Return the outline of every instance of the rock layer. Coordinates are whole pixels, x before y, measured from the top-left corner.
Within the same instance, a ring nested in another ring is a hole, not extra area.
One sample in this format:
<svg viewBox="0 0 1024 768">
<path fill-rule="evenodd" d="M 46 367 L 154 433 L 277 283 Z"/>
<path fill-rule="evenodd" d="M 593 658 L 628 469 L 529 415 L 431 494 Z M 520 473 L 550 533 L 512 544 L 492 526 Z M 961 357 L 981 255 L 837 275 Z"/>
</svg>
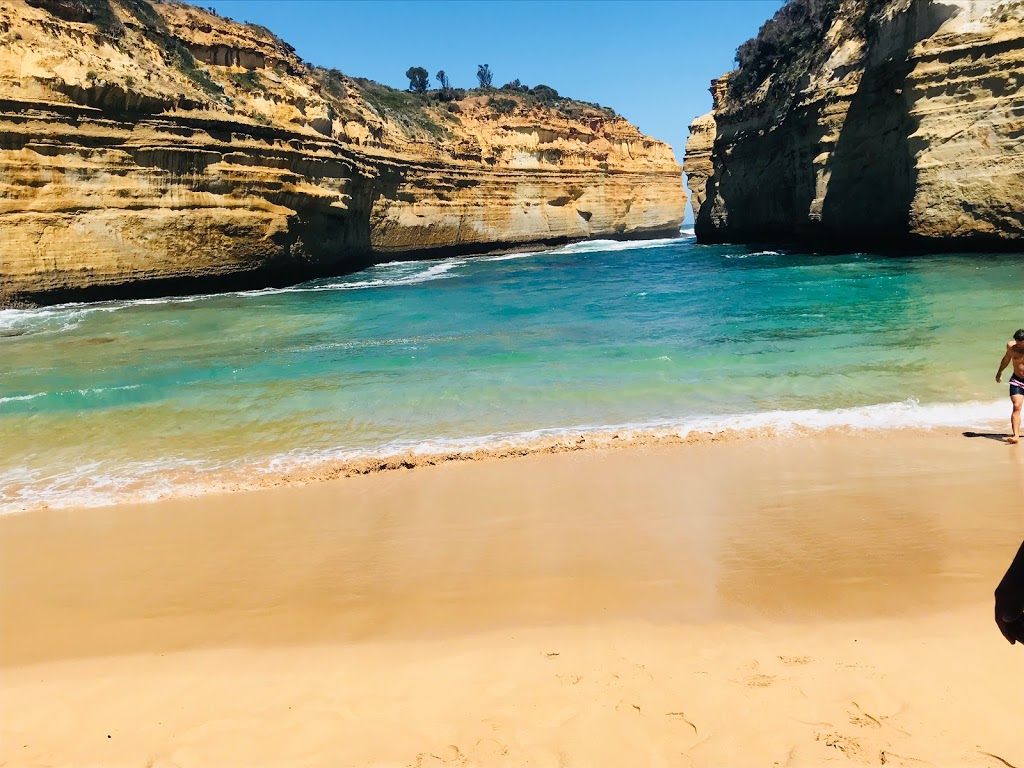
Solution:
<svg viewBox="0 0 1024 768">
<path fill-rule="evenodd" d="M 692 197 L 697 237 L 704 242 L 809 241 L 833 247 L 1024 248 L 1024 1 L 986 2 L 971 0 L 836 0 L 822 34 L 809 49 L 792 51 L 754 83 L 743 67 L 713 83 L 714 110 L 692 123 L 684 164 Z"/>
<path fill-rule="evenodd" d="M 506 249 L 595 237 L 646 237 L 678 232 L 686 202 L 672 150 L 603 108 L 564 100 L 548 105 L 517 93 L 471 94 L 450 103 L 429 100 L 310 66 L 264 28 L 236 23 L 187 5 L 139 0 L 9 0 L 0 10 L 0 302 L 67 300 L 292 283 L 308 277 L 345 272 L 384 259 Z"/>
</svg>

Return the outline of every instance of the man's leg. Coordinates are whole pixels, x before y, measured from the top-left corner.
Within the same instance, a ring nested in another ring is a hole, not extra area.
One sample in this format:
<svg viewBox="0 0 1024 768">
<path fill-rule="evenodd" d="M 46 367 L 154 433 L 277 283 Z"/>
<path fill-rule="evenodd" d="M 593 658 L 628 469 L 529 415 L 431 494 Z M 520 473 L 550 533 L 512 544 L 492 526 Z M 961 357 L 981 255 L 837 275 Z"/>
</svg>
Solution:
<svg viewBox="0 0 1024 768">
<path fill-rule="evenodd" d="M 1011 418 L 1012 437 L 1008 438 L 1008 442 L 1015 443 L 1019 442 L 1022 407 L 1024 404 L 1024 395 L 1015 394 L 1010 396 L 1013 407 Z"/>
</svg>

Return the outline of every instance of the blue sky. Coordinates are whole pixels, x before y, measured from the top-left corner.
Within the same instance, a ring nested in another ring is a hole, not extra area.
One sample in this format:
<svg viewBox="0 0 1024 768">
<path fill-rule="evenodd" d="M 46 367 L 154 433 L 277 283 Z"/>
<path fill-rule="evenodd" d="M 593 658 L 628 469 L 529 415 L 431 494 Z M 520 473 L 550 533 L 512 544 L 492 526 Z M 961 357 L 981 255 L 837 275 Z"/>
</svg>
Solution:
<svg viewBox="0 0 1024 768">
<path fill-rule="evenodd" d="M 409 86 L 404 74 L 410 66 L 424 66 L 432 75 L 444 68 L 454 86 L 474 87 L 477 64 L 489 63 L 496 86 L 516 78 L 529 85 L 547 84 L 567 96 L 608 105 L 650 134 L 671 144 L 681 162 L 689 121 L 710 109 L 709 80 L 733 68 L 736 47 L 751 36 L 783 3 L 779 0 L 547 0 L 446 0 L 437 2 L 394 0 L 192 0 L 236 20 L 265 25 L 293 46 L 306 61 L 400 88 Z"/>
</svg>

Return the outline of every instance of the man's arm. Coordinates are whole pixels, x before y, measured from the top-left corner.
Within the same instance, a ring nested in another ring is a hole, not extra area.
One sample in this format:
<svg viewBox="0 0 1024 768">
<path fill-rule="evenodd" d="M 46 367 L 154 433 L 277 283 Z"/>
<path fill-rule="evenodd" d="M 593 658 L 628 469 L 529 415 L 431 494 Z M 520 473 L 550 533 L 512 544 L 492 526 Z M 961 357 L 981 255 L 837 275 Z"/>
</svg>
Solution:
<svg viewBox="0 0 1024 768">
<path fill-rule="evenodd" d="M 1001 383 L 1001 375 L 1003 371 L 1011 361 L 1012 357 L 1011 349 L 1013 345 L 1012 343 L 1007 343 L 1007 350 L 1003 357 L 996 374 L 995 380 L 997 383 Z"/>
<path fill-rule="evenodd" d="M 1012 644 L 1016 642 L 1024 643 L 1024 543 L 1023 541 L 1015 557 L 995 591 L 995 620 L 1003 636 Z"/>
</svg>

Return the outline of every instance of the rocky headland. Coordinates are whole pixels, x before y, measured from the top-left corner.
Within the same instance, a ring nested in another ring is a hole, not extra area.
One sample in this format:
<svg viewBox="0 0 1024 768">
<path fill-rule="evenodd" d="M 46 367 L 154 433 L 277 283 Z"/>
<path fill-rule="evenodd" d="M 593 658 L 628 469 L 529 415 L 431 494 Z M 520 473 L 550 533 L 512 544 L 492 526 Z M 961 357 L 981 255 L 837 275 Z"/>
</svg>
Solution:
<svg viewBox="0 0 1024 768">
<path fill-rule="evenodd" d="M 144 0 L 7 0 L 0 13 L 0 303 L 49 302 L 291 284 L 314 276 L 343 273 L 378 261 L 542 246 L 595 237 L 639 238 L 678 233 L 685 206 L 680 169 L 669 146 L 644 135 L 609 109 L 561 98 L 552 90 L 453 91 L 444 99 L 404 92 L 307 64 L 284 42 L 260 26 L 234 22 L 193 6 Z"/>
<path fill-rule="evenodd" d="M 714 111 L 693 121 L 685 159 L 698 239 L 704 242 L 793 242 L 832 248 L 1024 249 L 1024 3 L 1019 0 L 792 0 L 737 52 L 738 69 L 713 82 Z"/>
</svg>

